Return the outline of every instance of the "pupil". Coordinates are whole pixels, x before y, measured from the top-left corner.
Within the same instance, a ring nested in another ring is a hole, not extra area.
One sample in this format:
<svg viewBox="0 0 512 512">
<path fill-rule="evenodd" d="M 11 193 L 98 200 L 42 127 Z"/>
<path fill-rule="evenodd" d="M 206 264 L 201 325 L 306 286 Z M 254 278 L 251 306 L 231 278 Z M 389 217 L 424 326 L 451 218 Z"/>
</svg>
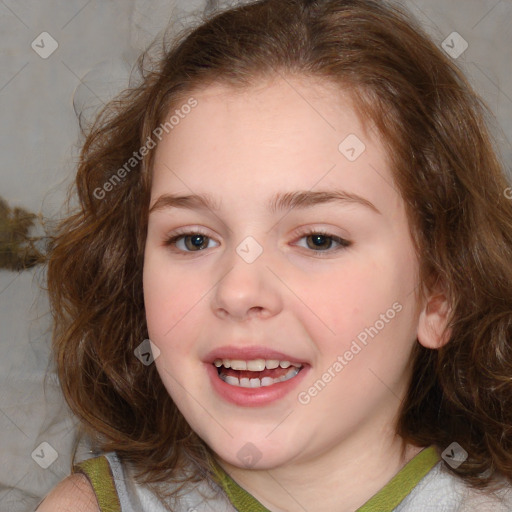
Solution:
<svg viewBox="0 0 512 512">
<path fill-rule="evenodd" d="M 327 237 L 323 235 L 318 234 L 316 235 L 312 235 L 309 237 L 314 245 L 313 246 L 312 248 L 330 248 L 331 244 L 332 241 Z"/>
<path fill-rule="evenodd" d="M 189 245 L 189 248 L 196 249 L 200 249 L 204 248 L 205 242 L 206 237 L 202 235 L 194 235 L 187 238 L 190 242 L 191 248 Z"/>
</svg>

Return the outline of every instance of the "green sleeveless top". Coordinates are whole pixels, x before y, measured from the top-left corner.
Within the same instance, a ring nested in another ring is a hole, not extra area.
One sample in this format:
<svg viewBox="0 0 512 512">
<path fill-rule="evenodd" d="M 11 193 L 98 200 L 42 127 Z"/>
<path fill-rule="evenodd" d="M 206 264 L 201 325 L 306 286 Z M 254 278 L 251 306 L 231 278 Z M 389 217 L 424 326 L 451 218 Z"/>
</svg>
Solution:
<svg viewBox="0 0 512 512">
<path fill-rule="evenodd" d="M 392 512 L 414 488 L 418 483 L 436 464 L 440 458 L 435 448 L 432 446 L 423 450 L 412 459 L 376 494 L 355 512 Z M 73 471 L 77 473 L 83 473 L 89 480 L 95 492 L 101 512 L 122 512 L 121 503 L 118 496 L 113 475 L 107 458 L 102 455 L 84 461 L 74 466 Z M 241 512 L 270 512 L 250 494 L 240 486 L 212 459 L 210 462 L 215 478 L 234 507 Z"/>
</svg>

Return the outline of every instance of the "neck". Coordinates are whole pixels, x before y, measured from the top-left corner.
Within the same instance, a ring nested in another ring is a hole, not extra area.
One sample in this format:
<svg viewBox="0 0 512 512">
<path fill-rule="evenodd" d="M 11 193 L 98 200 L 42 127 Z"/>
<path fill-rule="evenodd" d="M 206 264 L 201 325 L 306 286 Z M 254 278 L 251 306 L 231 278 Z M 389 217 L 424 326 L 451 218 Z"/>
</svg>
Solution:
<svg viewBox="0 0 512 512">
<path fill-rule="evenodd" d="M 396 436 L 383 437 L 381 431 L 372 436 L 359 436 L 350 443 L 345 442 L 316 457 L 305 460 L 295 460 L 289 464 L 266 470 L 259 470 L 239 468 L 221 460 L 217 461 L 229 475 L 242 487 L 272 512 L 287 512 L 291 510 L 333 512 L 352 512 L 361 506 L 375 494 L 422 449 L 408 444 Z"/>
</svg>

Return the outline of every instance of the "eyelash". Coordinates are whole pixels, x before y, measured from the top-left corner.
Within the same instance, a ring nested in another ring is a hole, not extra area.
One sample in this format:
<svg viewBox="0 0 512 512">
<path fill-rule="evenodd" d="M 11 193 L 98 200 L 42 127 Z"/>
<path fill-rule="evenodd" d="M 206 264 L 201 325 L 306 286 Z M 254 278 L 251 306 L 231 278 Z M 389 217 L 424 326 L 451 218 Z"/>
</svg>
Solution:
<svg viewBox="0 0 512 512">
<path fill-rule="evenodd" d="M 309 249 L 313 252 L 320 254 L 327 254 L 340 251 L 351 246 L 352 242 L 327 232 L 321 229 L 312 229 L 299 233 L 299 240 L 315 235 L 330 239 L 339 246 L 333 249 L 330 248 L 326 250 L 319 250 Z M 186 251 L 176 248 L 176 243 L 181 240 L 189 236 L 198 235 L 203 236 L 209 240 L 213 240 L 210 236 L 200 229 L 197 229 L 193 231 L 186 231 L 175 234 L 164 241 L 164 245 L 172 248 L 173 251 L 184 253 L 188 253 L 201 252 L 206 249 L 201 249 L 197 251 Z"/>
</svg>

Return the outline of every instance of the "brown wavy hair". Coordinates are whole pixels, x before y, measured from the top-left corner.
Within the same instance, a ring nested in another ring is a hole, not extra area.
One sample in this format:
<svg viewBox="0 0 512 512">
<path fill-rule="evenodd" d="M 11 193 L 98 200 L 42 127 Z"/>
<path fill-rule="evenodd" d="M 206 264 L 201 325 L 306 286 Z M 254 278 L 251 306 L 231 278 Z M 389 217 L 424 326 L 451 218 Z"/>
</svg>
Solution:
<svg viewBox="0 0 512 512">
<path fill-rule="evenodd" d="M 296 76 L 322 80 L 350 93 L 367 126 L 378 130 L 387 149 L 397 187 L 405 202 L 412 236 L 420 264 L 419 296 L 441 285 L 450 303 L 450 342 L 435 351 L 416 343 L 412 362 L 412 380 L 400 412 L 397 433 L 416 446 L 436 445 L 441 451 L 456 440 L 469 454 L 467 461 L 453 471 L 474 486 L 486 487 L 497 473 L 512 481 L 512 202 L 506 195 L 509 186 L 488 127 L 489 112 L 457 66 L 433 43 L 411 16 L 393 3 L 369 0 L 260 0 L 206 15 L 161 46 L 151 61 L 150 49 L 139 59 L 140 81 L 108 104 L 86 130 L 76 178 L 77 210 L 61 222 L 49 252 L 48 285 L 54 319 L 53 347 L 63 392 L 70 406 L 102 451 L 114 451 L 136 468 L 139 480 L 151 483 L 177 478 L 184 460 L 194 461 L 197 471 L 191 478 L 208 473 L 205 456 L 210 450 L 191 429 L 164 388 L 154 365 L 144 366 L 134 355 L 134 349 L 148 336 L 142 289 L 142 269 L 150 193 L 153 150 L 113 183 L 113 177 L 145 143 L 170 112 L 213 83 L 244 89 L 275 77 Z"/>
</svg>

